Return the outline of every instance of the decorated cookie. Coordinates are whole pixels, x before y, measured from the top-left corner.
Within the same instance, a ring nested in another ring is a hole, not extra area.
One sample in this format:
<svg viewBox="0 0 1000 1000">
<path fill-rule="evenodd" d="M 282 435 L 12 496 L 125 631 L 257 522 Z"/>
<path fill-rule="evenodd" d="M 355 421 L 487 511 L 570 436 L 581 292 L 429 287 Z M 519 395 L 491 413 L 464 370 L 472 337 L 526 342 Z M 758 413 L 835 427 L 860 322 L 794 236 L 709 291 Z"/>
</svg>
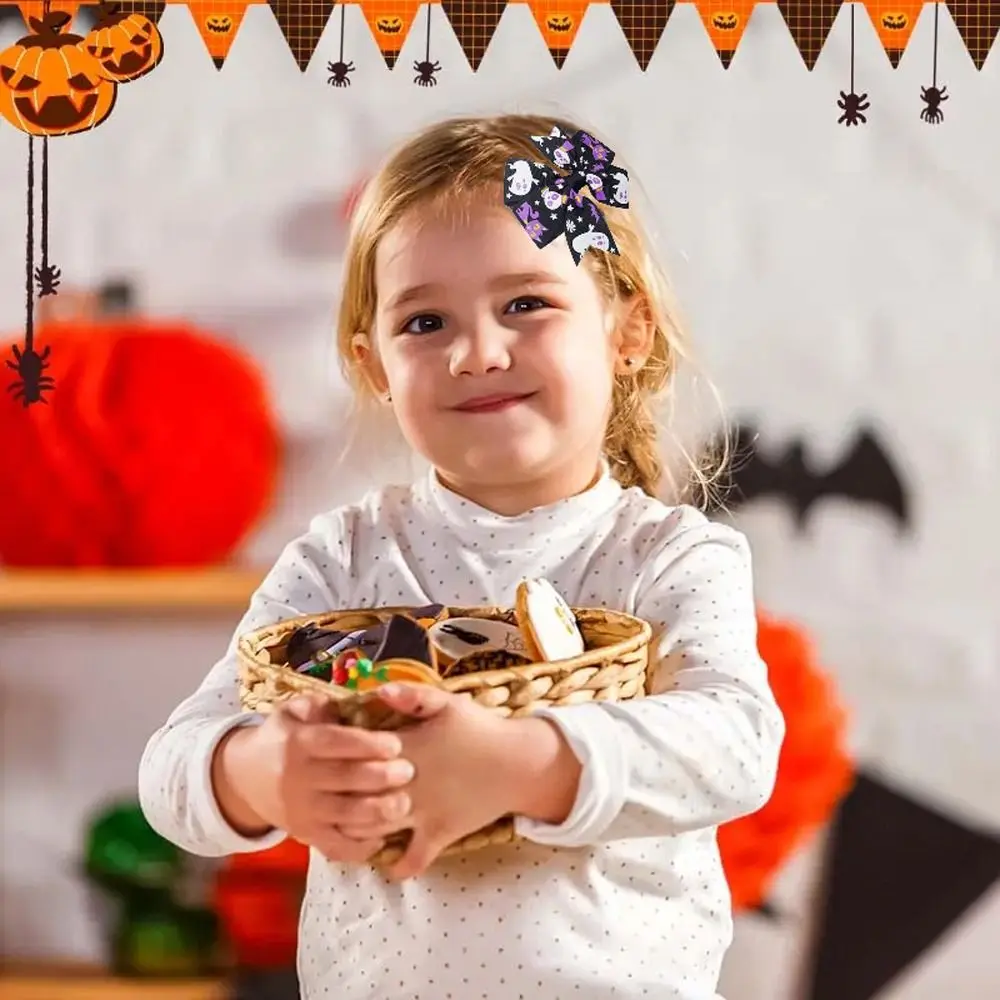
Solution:
<svg viewBox="0 0 1000 1000">
<path fill-rule="evenodd" d="M 444 676 L 451 677 L 491 670 L 504 669 L 526 665 L 532 662 L 531 658 L 524 654 L 501 649 L 486 649 L 481 651 L 468 654 L 452 663 L 444 672 Z"/>
<path fill-rule="evenodd" d="M 480 653 L 492 650 L 504 650 L 524 656 L 529 656 L 527 644 L 519 628 L 501 621 L 482 618 L 463 617 L 449 619 L 437 623 L 431 627 L 428 634 L 442 664 L 450 664 L 472 653 Z"/>
<path fill-rule="evenodd" d="M 409 660 L 422 663 L 436 675 L 437 663 L 435 651 L 429 639 L 428 631 L 415 620 L 403 615 L 393 615 L 388 622 L 382 642 L 372 658 L 373 662 L 378 663 L 388 660 Z"/>
<path fill-rule="evenodd" d="M 581 654 L 585 651 L 585 644 L 572 611 L 561 596 L 547 580 L 541 579 L 523 580 L 517 590 L 515 608 L 516 618 L 527 643 L 530 652 L 540 660 L 550 661 L 568 659 Z"/>
<path fill-rule="evenodd" d="M 288 641 L 286 652 L 286 660 L 289 666 L 297 668 L 306 665 L 319 653 L 328 649 L 344 637 L 347 633 L 334 629 L 326 629 L 313 624 L 306 624 L 294 630 Z"/>
<path fill-rule="evenodd" d="M 415 621 L 425 629 L 429 629 L 435 623 L 448 617 L 448 611 L 445 606 L 438 604 L 432 604 L 417 608 L 411 609 L 407 612 L 407 616 Z"/>
</svg>

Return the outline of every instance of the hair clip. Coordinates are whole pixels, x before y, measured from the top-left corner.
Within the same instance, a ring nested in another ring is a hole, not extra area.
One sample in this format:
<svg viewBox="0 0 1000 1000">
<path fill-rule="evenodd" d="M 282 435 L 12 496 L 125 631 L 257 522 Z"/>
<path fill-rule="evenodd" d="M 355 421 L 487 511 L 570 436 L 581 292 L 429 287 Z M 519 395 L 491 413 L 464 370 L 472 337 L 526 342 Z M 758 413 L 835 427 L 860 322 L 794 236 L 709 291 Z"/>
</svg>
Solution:
<svg viewBox="0 0 1000 1000">
<path fill-rule="evenodd" d="M 543 248 L 564 234 L 574 262 L 578 265 L 584 253 L 591 248 L 618 254 L 618 249 L 599 203 L 620 208 L 629 208 L 629 187 L 627 170 L 612 165 L 616 153 L 588 133 L 580 130 L 570 139 L 555 126 L 548 136 L 532 136 L 531 140 L 554 165 L 566 172 L 563 176 L 547 165 L 520 158 L 509 158 L 505 165 L 504 202 L 539 249 Z"/>
</svg>

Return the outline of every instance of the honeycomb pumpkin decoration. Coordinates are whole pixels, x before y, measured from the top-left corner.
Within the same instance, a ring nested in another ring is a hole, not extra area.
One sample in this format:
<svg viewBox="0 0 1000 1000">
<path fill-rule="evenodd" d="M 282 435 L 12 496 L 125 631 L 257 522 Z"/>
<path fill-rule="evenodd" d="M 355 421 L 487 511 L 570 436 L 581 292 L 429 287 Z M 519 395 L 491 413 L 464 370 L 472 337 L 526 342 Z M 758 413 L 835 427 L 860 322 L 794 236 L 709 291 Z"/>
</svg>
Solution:
<svg viewBox="0 0 1000 1000">
<path fill-rule="evenodd" d="M 143 14 L 123 12 L 119 3 L 101 3 L 98 8 L 99 19 L 84 41 L 85 50 L 99 62 L 103 78 L 118 83 L 127 83 L 137 80 L 157 67 L 163 56 L 163 41 L 156 24 Z"/>
<path fill-rule="evenodd" d="M 193 326 L 126 317 L 119 319 L 81 319 L 45 325 L 36 333 L 40 342 L 51 348 L 51 369 L 58 388 L 46 405 L 25 408 L 0 398 L 0 437 L 10 480 L 0 492 L 0 563 L 23 567 L 188 567 L 216 564 L 228 558 L 269 507 L 279 471 L 280 441 L 261 375 L 248 358 Z"/>
<path fill-rule="evenodd" d="M 117 84 L 104 76 L 97 60 L 81 46 L 83 37 L 62 33 L 72 16 L 63 11 L 53 11 L 40 18 L 29 18 L 32 32 L 0 53 L 0 113 L 18 129 L 33 136 L 50 137 L 74 134 L 92 129 L 106 120 L 113 110 L 117 94 Z"/>
</svg>

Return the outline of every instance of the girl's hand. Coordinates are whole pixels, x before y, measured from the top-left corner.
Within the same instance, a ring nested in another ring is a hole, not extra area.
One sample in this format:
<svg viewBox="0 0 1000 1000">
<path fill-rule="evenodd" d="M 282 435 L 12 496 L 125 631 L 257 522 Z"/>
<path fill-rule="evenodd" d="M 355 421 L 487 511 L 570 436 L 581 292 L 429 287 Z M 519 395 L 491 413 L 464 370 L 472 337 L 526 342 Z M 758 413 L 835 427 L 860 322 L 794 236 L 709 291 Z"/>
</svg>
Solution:
<svg viewBox="0 0 1000 1000">
<path fill-rule="evenodd" d="M 381 699 L 393 709 L 422 721 L 396 732 L 402 743 L 401 756 L 415 765 L 415 778 L 406 788 L 412 806 L 409 815 L 395 827 L 413 830 L 405 855 L 389 870 L 389 878 L 402 879 L 421 874 L 453 842 L 508 814 L 519 813 L 558 823 L 570 810 L 576 794 L 581 766 L 555 727 L 541 719 L 508 720 L 476 704 L 470 697 L 454 695 L 428 685 L 389 684 L 379 689 Z M 367 825 L 344 824 L 340 830 L 350 838 L 368 839 L 372 831 Z"/>
<path fill-rule="evenodd" d="M 300 697 L 282 704 L 259 726 L 235 730 L 222 741 L 212 765 L 213 781 L 220 807 L 233 825 L 249 834 L 263 834 L 269 828 L 279 828 L 298 841 L 314 847 L 332 861 L 362 863 L 383 846 L 385 836 L 398 827 L 411 806 L 403 787 L 413 776 L 413 765 L 399 757 L 402 744 L 398 735 L 345 727 L 330 721 L 325 700 Z M 365 827 L 364 838 L 348 838 L 339 829 L 346 824 Z"/>
</svg>

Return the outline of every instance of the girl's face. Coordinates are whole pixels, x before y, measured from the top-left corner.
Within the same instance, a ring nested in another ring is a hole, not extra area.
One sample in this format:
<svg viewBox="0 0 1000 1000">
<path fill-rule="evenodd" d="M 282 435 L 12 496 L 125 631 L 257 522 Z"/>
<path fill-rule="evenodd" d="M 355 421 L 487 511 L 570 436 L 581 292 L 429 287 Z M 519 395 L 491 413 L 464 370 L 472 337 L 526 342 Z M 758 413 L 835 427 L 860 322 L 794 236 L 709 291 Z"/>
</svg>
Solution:
<svg viewBox="0 0 1000 1000">
<path fill-rule="evenodd" d="M 455 221 L 415 213 L 397 226 L 380 242 L 376 259 L 377 305 L 374 329 L 375 357 L 366 359 L 380 389 L 387 390 L 402 431 L 411 446 L 433 464 L 449 487 L 500 513 L 516 513 L 584 490 L 595 477 L 609 413 L 616 358 L 612 318 L 586 266 L 575 266 L 563 239 L 540 251 L 506 209 L 483 207 Z"/>
</svg>

